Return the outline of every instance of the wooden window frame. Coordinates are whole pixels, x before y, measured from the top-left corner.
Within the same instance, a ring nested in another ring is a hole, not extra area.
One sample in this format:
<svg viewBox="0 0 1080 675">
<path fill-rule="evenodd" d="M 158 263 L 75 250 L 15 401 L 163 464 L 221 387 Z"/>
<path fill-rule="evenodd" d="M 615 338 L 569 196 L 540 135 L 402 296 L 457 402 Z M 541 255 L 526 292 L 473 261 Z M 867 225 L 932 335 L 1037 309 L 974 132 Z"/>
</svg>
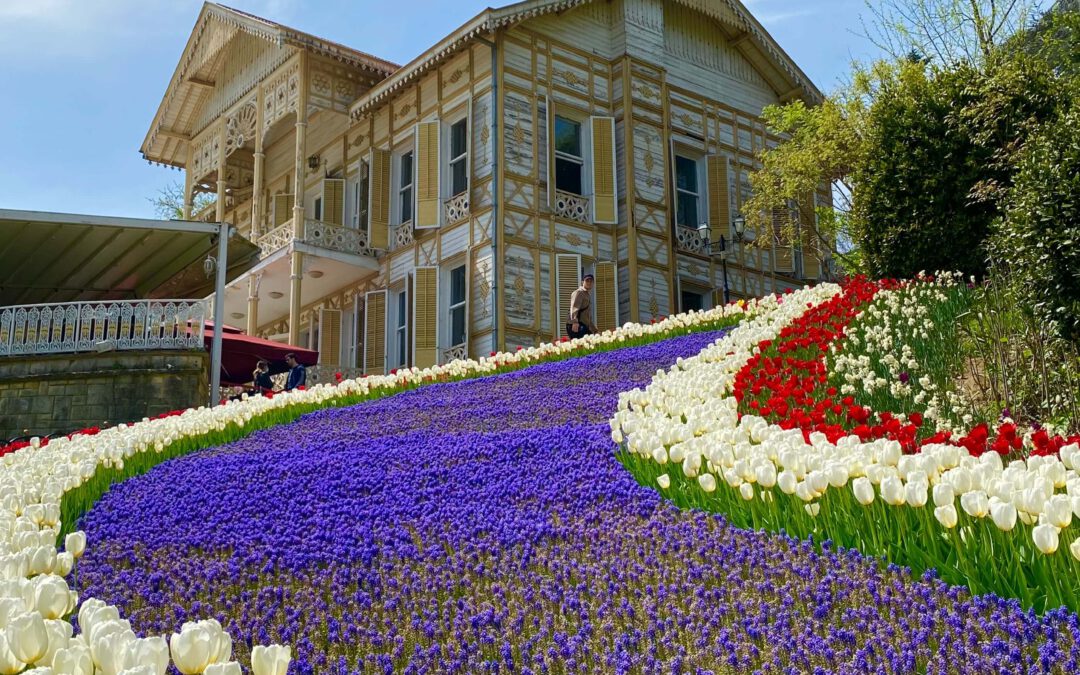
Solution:
<svg viewBox="0 0 1080 675">
<path fill-rule="evenodd" d="M 584 120 L 573 114 L 568 114 L 564 111 L 554 111 L 549 110 L 548 114 L 552 116 L 552 131 L 550 140 L 552 163 L 552 180 L 555 190 L 569 194 L 575 194 L 581 197 L 588 197 L 590 192 L 590 183 L 586 169 L 589 165 L 587 151 L 590 141 L 587 131 L 587 125 Z M 556 149 L 556 129 L 559 119 L 567 121 L 577 125 L 579 130 L 579 147 L 580 157 Z M 561 159 L 578 165 L 580 170 L 580 177 L 581 193 L 574 192 L 560 188 L 558 184 L 558 163 Z"/>
</svg>

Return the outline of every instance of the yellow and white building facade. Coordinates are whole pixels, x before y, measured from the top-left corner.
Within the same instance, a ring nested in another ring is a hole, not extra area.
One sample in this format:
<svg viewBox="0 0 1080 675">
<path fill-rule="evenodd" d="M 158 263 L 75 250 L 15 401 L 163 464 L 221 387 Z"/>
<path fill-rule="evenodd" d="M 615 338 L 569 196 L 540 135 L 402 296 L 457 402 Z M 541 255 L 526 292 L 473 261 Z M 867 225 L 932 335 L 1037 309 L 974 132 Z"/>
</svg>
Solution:
<svg viewBox="0 0 1080 675">
<path fill-rule="evenodd" d="M 738 238 L 732 225 L 748 195 L 758 152 L 774 143 L 759 115 L 764 106 L 800 98 L 812 104 L 822 95 L 738 0 L 531 0 L 483 12 L 404 66 L 220 5 L 205 3 L 141 150 L 147 160 L 184 169 L 186 211 L 200 192 L 215 196 L 212 204 L 192 217 L 233 223 L 262 250 L 260 263 L 226 289 L 225 320 L 254 334 L 320 350 L 320 366 L 314 375 L 378 373 L 557 340 L 561 336 L 570 295 L 586 271 L 595 274 L 593 306 L 599 329 L 799 286 L 829 276 L 829 256 L 808 242 L 763 241 L 751 231 Z M 830 203 L 825 191 L 773 217 L 812 220 L 815 205 Z"/>
</svg>

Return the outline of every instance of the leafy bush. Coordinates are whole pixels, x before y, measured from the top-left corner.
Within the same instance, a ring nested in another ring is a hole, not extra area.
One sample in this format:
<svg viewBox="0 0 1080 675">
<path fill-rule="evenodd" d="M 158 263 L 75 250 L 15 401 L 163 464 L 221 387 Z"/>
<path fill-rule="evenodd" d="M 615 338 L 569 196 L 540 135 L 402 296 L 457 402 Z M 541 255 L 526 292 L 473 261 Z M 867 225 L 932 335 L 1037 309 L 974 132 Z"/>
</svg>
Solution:
<svg viewBox="0 0 1080 675">
<path fill-rule="evenodd" d="M 1080 346 L 1080 105 L 1075 105 L 1055 122 L 1046 126 L 1023 155 L 1007 214 L 993 241 L 995 257 L 1012 262 L 1017 275 L 1019 301 L 1030 308 L 1036 318 L 1043 322 L 1062 338 Z"/>
</svg>

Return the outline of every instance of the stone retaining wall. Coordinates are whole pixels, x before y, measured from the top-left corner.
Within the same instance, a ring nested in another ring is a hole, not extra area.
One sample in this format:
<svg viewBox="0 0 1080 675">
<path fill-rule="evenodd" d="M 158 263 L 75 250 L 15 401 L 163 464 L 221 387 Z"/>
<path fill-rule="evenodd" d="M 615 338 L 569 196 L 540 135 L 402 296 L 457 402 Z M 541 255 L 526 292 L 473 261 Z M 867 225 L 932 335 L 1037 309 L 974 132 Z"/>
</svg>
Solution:
<svg viewBox="0 0 1080 675">
<path fill-rule="evenodd" d="M 135 421 L 176 409 L 201 406 L 207 404 L 209 355 L 203 351 L 139 351 L 83 354 L 45 355 L 0 358 L 0 442 L 21 435 L 45 435 L 58 432 L 65 433 L 82 428 Z"/>
</svg>

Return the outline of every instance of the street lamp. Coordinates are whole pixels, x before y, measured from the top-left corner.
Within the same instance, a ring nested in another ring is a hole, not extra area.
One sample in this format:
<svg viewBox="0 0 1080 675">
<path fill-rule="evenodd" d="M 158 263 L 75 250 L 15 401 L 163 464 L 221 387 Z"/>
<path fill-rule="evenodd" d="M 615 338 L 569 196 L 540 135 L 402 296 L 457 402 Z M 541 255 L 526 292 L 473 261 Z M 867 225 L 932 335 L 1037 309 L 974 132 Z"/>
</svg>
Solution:
<svg viewBox="0 0 1080 675">
<path fill-rule="evenodd" d="M 745 217 L 738 213 L 733 220 L 734 238 L 734 242 L 741 242 L 744 238 L 746 226 L 746 221 Z"/>
</svg>

